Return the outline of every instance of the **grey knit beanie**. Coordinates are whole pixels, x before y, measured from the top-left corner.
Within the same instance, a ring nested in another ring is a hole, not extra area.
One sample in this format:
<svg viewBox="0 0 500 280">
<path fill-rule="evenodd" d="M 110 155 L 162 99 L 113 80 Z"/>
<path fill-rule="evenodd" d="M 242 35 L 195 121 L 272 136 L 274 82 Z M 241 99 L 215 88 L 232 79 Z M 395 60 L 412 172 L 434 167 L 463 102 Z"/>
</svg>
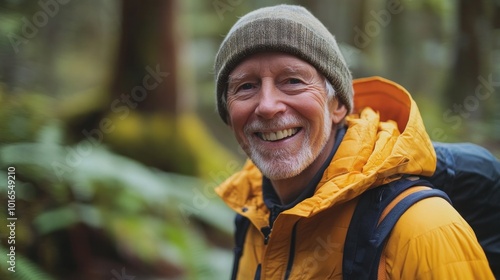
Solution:
<svg viewBox="0 0 500 280">
<path fill-rule="evenodd" d="M 217 106 L 218 111 L 224 122 L 228 124 L 228 116 L 226 100 L 228 76 L 233 69 L 244 59 L 255 53 L 277 51 L 291 54 L 300 58 L 311 64 L 331 82 L 338 98 L 347 108 L 349 114 L 353 109 L 353 99 L 352 76 L 341 53 L 334 37 L 321 22 L 303 7 L 294 5 L 277 5 L 256 10 L 245 15 L 236 22 L 223 41 L 216 56 L 215 63 Z"/>
</svg>

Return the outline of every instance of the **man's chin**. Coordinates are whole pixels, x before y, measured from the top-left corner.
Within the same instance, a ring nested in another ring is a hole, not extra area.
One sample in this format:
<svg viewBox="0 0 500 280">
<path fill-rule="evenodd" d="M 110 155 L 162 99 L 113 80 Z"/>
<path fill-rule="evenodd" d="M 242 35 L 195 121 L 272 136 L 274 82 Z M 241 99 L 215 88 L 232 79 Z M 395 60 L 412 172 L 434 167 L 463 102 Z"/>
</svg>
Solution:
<svg viewBox="0 0 500 280">
<path fill-rule="evenodd" d="M 282 180 L 292 178 L 296 176 L 301 173 L 304 169 L 301 164 L 296 162 L 286 163 L 282 161 L 278 161 L 274 160 L 268 161 L 256 160 L 252 160 L 259 169 L 263 175 L 271 180 Z"/>
<path fill-rule="evenodd" d="M 250 149 L 250 157 L 255 164 L 264 176 L 272 180 L 280 180 L 292 178 L 298 175 L 306 169 L 314 160 L 314 156 L 311 150 L 307 148 L 300 149 L 298 152 L 291 150 L 259 151 L 261 150 L 255 149 Z"/>
<path fill-rule="evenodd" d="M 272 171 L 268 172 L 262 172 L 263 176 L 264 176 L 272 181 L 284 180 L 292 178 L 298 175 L 300 172 L 293 173 L 289 172 L 281 172 Z"/>
</svg>

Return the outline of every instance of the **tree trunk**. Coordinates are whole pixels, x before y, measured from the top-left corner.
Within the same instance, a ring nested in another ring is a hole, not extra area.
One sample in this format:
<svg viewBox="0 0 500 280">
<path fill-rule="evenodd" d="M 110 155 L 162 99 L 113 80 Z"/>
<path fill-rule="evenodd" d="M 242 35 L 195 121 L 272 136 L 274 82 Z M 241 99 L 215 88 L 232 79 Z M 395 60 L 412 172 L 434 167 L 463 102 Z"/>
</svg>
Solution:
<svg viewBox="0 0 500 280">
<path fill-rule="evenodd" d="M 454 66 L 450 73 L 448 84 L 448 88 L 445 94 L 445 108 L 452 108 L 456 104 L 462 107 L 464 101 L 467 96 L 473 94 L 476 86 L 478 82 L 478 78 L 481 73 L 480 44 L 481 44 L 477 27 L 478 19 L 483 15 L 483 10 L 480 3 L 464 0 L 460 0 L 458 11 L 458 33 L 456 41 L 456 50 Z"/>
<path fill-rule="evenodd" d="M 111 99 L 128 100 L 130 108 L 145 112 L 165 112 L 173 117 L 177 112 L 177 97 L 178 89 L 176 56 L 177 52 L 176 35 L 176 18 L 177 12 L 175 0 L 152 0 L 148 1 L 122 0 L 122 26 L 118 54 L 111 89 Z"/>
</svg>

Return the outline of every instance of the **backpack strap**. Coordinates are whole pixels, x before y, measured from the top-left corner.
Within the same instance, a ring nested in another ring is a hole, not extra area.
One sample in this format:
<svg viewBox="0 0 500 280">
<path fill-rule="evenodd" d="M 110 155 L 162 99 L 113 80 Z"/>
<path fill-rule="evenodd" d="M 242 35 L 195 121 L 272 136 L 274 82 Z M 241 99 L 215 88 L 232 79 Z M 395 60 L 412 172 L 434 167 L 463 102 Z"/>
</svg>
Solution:
<svg viewBox="0 0 500 280">
<path fill-rule="evenodd" d="M 433 197 L 440 197 L 446 200 L 451 204 L 449 197 L 441 190 L 422 187 L 413 187 L 410 189 L 416 189 L 414 192 L 402 193 L 402 197 L 401 201 L 394 205 L 385 218 L 381 218 L 379 225 L 374 235 L 377 239 L 373 240 L 374 244 L 377 248 L 378 268 L 376 272 L 377 277 L 373 277 L 373 279 L 385 279 L 385 257 L 382 253 L 390 233 L 397 222 L 407 209 L 417 202 L 426 198 Z"/>
<path fill-rule="evenodd" d="M 241 257 L 243 253 L 243 249 L 247 232 L 250 225 L 250 220 L 247 218 L 239 214 L 237 214 L 235 218 L 235 246 L 233 250 L 234 252 L 234 257 L 231 280 L 236 280 L 239 267 L 239 262 Z"/>
<path fill-rule="evenodd" d="M 412 187 L 407 189 L 399 194 L 395 199 L 391 201 L 388 205 L 383 211 L 379 219 L 379 224 L 399 202 L 407 196 L 413 193 L 424 190 L 428 190 L 430 188 L 426 186 L 414 186 Z M 381 253 L 379 264 L 377 271 L 378 271 L 378 275 L 377 279 L 380 280 L 385 280 L 386 278 L 386 264 L 385 255 Z"/>
<path fill-rule="evenodd" d="M 430 183 L 417 177 L 407 177 L 373 189 L 369 190 L 361 195 L 355 210 L 349 226 L 344 247 L 343 262 L 343 279 L 377 279 L 378 273 L 385 274 L 385 269 L 379 272 L 379 266 L 385 267 L 385 260 L 381 259 L 382 252 L 386 241 L 392 229 L 399 218 L 409 207 L 418 201 L 426 198 L 435 196 L 442 197 L 449 201 L 449 199 L 445 193 L 435 189 L 425 188 L 419 188 L 422 186 L 433 187 Z M 415 186 L 420 186 L 414 190 L 408 190 Z"/>
</svg>

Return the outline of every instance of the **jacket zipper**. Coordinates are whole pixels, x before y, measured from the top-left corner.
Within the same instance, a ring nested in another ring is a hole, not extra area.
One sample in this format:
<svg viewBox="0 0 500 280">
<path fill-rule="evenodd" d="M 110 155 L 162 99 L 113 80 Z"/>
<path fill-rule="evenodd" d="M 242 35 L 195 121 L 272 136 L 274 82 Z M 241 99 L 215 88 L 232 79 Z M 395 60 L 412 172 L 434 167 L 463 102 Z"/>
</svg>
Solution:
<svg viewBox="0 0 500 280">
<path fill-rule="evenodd" d="M 285 278 L 283 279 L 289 279 L 291 272 L 294 260 L 295 252 L 295 247 L 296 231 L 296 227 L 298 223 L 298 220 L 294 225 L 292 229 L 292 231 L 290 243 L 290 249 L 287 266 L 286 269 Z"/>
<path fill-rule="evenodd" d="M 270 234 L 272 229 L 270 228 L 272 227 L 267 226 L 262 228 L 261 229 L 262 234 L 263 232 L 264 238 L 264 245 L 267 245 L 268 243 Z"/>
<path fill-rule="evenodd" d="M 269 226 L 263 227 L 260 230 L 264 237 L 264 245 L 268 246 L 267 245 L 269 241 L 270 235 L 272 231 L 272 227 L 274 223 L 275 219 L 276 219 L 280 212 L 280 210 L 278 206 L 276 206 L 271 209 Z M 254 280 L 256 280 L 260 279 L 261 269 L 261 264 L 258 264 L 254 278 Z"/>
</svg>

